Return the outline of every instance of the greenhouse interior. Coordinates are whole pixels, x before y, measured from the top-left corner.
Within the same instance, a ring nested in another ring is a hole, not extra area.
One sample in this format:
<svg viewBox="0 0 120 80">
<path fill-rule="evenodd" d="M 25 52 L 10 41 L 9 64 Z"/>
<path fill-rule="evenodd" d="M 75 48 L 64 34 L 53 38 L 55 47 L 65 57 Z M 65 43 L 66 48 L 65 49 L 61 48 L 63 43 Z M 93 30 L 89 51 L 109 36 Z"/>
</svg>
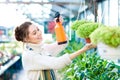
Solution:
<svg viewBox="0 0 120 80">
<path fill-rule="evenodd" d="M 120 0 L 0 0 L 0 80 L 120 80 Z"/>
</svg>

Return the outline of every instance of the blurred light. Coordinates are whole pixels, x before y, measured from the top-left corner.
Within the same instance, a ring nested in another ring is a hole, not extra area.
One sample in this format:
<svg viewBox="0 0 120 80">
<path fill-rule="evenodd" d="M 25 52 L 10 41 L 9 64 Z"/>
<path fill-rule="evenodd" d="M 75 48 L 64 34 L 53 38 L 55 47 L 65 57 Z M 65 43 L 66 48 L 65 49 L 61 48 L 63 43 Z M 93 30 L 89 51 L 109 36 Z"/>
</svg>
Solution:
<svg viewBox="0 0 120 80">
<path fill-rule="evenodd" d="M 19 23 L 20 22 L 26 19 L 26 17 L 16 12 L 16 5 L 8 4 L 10 5 L 6 4 L 0 4 L 0 12 L 1 10 L 0 15 L 0 25 L 6 27 L 11 27 L 12 25 L 12 27 Z"/>
<path fill-rule="evenodd" d="M 11 27 L 15 26 L 20 23 L 24 21 L 28 20 L 30 19 L 27 19 L 26 15 L 23 14 L 30 14 L 31 16 L 31 18 L 42 19 L 49 18 L 50 10 L 52 7 L 52 5 L 48 4 L 43 5 L 35 4 L 26 5 L 22 4 L 21 5 L 15 4 L 0 4 L 0 12 L 1 10 L 0 15 L 0 25 L 5 27 L 9 27 L 13 26 Z M 15 2 L 19 1 L 26 2 L 31 2 L 29 1 L 34 2 L 39 2 L 44 1 L 42 0 L 34 0 L 36 1 L 32 0 L 34 1 L 30 0 L 8 0 L 11 1 L 17 1 Z M 7 1 L 5 0 L 0 0 L 0 2 Z M 48 0 L 44 0 L 45 1 L 43 2 L 48 2 Z"/>
<path fill-rule="evenodd" d="M 6 2 L 6 0 L 0 0 L 0 2 Z"/>
</svg>

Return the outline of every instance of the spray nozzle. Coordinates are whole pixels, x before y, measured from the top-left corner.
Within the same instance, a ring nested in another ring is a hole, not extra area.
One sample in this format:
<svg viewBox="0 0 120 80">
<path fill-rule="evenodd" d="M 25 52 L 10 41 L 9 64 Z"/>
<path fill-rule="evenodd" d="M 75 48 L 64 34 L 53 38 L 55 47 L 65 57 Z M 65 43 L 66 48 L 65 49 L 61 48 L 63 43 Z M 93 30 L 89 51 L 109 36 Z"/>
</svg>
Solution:
<svg viewBox="0 0 120 80">
<path fill-rule="evenodd" d="M 55 15 L 54 19 L 55 17 L 56 19 L 57 17 L 56 22 L 59 22 L 60 13 L 58 12 L 56 12 Z"/>
</svg>

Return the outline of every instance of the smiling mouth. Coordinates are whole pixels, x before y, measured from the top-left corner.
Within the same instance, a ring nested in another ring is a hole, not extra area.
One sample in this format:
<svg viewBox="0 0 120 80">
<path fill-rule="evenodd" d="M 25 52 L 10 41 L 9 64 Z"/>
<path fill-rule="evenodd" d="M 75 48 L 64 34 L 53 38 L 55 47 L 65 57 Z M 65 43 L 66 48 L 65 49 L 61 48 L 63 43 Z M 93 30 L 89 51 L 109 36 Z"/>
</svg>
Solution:
<svg viewBox="0 0 120 80">
<path fill-rule="evenodd" d="M 41 38 L 37 38 L 41 40 L 43 39 Z"/>
</svg>

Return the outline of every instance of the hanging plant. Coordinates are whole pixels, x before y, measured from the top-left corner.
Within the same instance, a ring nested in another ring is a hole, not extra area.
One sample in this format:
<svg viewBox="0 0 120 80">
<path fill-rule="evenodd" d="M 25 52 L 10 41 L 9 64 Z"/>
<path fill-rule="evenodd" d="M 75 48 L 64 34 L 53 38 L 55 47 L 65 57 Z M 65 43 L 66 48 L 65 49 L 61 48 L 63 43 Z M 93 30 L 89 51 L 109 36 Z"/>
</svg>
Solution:
<svg viewBox="0 0 120 80">
<path fill-rule="evenodd" d="M 118 62 L 118 59 L 120 59 L 120 27 L 101 27 L 97 29 L 90 35 L 91 42 L 95 44 L 97 44 L 98 53 L 101 57 L 102 58 L 108 60 L 116 62 L 114 63 Z"/>
<path fill-rule="evenodd" d="M 89 38 L 89 36 L 93 31 L 99 27 L 99 23 L 91 22 L 92 23 L 87 23 L 82 25 L 79 27 L 78 28 L 76 31 L 77 36 L 83 38 Z M 101 25 L 100 24 L 100 26 L 101 26 Z"/>
<path fill-rule="evenodd" d="M 92 43 L 97 44 L 100 42 L 104 42 L 103 43 L 108 45 L 112 47 L 118 47 L 120 44 L 120 27 L 101 27 L 97 29 L 90 35 L 91 42 L 92 40 Z"/>
<path fill-rule="evenodd" d="M 71 26 L 71 29 L 75 31 L 79 28 L 77 27 L 80 27 L 80 25 L 90 22 L 91 21 L 83 20 L 77 20 L 73 22 Z"/>
</svg>

